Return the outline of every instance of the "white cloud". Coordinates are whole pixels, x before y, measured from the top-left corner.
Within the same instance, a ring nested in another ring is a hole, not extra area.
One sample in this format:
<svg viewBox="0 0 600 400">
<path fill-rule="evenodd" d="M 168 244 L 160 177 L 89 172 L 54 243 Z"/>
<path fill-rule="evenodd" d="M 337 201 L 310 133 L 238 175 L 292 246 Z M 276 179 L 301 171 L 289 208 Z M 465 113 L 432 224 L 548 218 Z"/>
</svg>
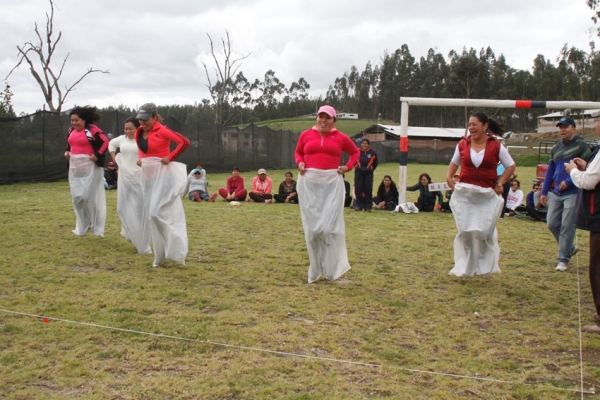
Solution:
<svg viewBox="0 0 600 400">
<path fill-rule="evenodd" d="M 217 2 L 205 0 L 182 0 L 165 4 L 164 1 L 111 0 L 97 1 L 56 0 L 55 32 L 63 31 L 54 63 L 56 67 L 69 52 L 62 85 L 74 83 L 89 67 L 110 70 L 110 74 L 94 74 L 87 77 L 69 97 L 69 104 L 94 104 L 100 106 L 124 104 L 132 106 L 152 100 L 160 104 L 191 103 L 208 97 L 204 70 L 199 61 L 212 65 L 207 32 L 211 35 L 218 51 L 226 29 L 230 35 L 235 56 L 251 54 L 239 68 L 249 80 L 262 79 L 267 70 L 272 69 L 286 86 L 303 77 L 310 83 L 310 96 L 324 95 L 330 85 L 354 64 L 361 72 L 368 61 L 377 66 L 385 50 L 392 52 L 406 42 L 416 61 L 433 47 L 445 56 L 453 49 L 491 47 L 497 55 L 503 54 L 513 68 L 530 69 L 536 54 L 542 54 L 553 63 L 564 42 L 588 51 L 591 12 L 583 1 L 545 0 L 507 0 L 503 2 L 487 0 L 423 0 L 418 2 L 406 0 L 385 0 L 330 2 L 319 1 L 229 0 Z M 41 0 L 4 0 L 0 21 L 0 76 L 5 77 L 18 60 L 15 46 L 36 39 L 32 28 L 35 21 L 43 35 L 45 27 L 45 13 L 49 11 L 48 2 Z M 42 107 L 44 102 L 39 88 L 24 65 L 8 79 L 14 93 L 13 103 L 17 111 L 31 112 Z"/>
</svg>

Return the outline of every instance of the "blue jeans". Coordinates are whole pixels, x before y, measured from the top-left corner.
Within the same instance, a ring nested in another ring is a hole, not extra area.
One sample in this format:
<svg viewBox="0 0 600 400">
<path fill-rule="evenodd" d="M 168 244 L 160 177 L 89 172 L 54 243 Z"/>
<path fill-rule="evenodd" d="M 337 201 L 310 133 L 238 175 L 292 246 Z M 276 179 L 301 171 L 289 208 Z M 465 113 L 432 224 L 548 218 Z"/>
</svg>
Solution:
<svg viewBox="0 0 600 400">
<path fill-rule="evenodd" d="M 559 254 L 557 260 L 568 264 L 571 258 L 571 252 L 573 249 L 573 244 L 576 230 L 575 221 L 576 200 L 577 196 L 576 194 L 565 195 L 559 196 L 552 192 L 548 192 L 547 203 L 548 208 L 547 217 L 547 226 L 555 238 L 559 245 Z"/>
</svg>

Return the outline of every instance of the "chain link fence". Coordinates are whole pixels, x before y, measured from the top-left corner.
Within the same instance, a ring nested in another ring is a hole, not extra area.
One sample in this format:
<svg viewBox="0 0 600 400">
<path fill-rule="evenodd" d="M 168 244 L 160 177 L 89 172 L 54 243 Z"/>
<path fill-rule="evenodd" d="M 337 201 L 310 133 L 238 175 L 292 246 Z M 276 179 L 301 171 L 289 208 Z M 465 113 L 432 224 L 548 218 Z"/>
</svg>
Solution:
<svg viewBox="0 0 600 400">
<path fill-rule="evenodd" d="M 243 171 L 256 170 L 260 168 L 273 169 L 295 168 L 294 153 L 299 134 L 288 131 L 277 131 L 264 127 L 249 126 L 242 130 L 232 127 L 194 123 L 181 123 L 172 117 L 168 117 L 162 122 L 171 129 L 181 133 L 191 141 L 191 146 L 176 160 L 187 165 L 189 170 L 195 166 L 197 161 L 201 161 L 207 170 L 217 172 L 229 172 L 235 165 Z M 68 113 L 60 114 L 42 111 L 25 117 L 11 118 L 0 118 L 0 184 L 14 183 L 24 181 L 52 181 L 68 178 L 68 163 L 63 156 L 65 149 L 70 120 Z M 129 115 L 116 111 L 102 113 L 102 120 L 97 124 L 106 134 L 115 137 L 123 134 L 123 122 Z"/>
</svg>

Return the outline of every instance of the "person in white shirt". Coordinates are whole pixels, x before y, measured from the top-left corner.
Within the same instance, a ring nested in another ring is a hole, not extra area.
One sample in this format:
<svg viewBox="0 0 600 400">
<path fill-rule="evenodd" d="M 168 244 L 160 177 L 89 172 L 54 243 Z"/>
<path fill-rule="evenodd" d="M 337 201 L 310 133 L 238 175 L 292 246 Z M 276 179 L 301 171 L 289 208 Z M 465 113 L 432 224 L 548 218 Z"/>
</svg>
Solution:
<svg viewBox="0 0 600 400">
<path fill-rule="evenodd" d="M 514 179 L 511 184 L 511 187 L 508 194 L 507 199 L 506 205 L 504 209 L 504 213 L 510 216 L 514 216 L 517 207 L 521 206 L 523 201 L 524 196 L 522 191 L 520 189 L 520 180 Z"/>
</svg>

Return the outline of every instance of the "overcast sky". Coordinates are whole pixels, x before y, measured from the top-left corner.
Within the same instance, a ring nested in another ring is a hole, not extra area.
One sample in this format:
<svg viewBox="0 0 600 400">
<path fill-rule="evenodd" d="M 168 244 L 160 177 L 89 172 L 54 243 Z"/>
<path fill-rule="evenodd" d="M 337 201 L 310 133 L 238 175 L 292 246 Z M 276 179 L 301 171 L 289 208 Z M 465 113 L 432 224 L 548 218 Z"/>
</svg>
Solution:
<svg viewBox="0 0 600 400">
<path fill-rule="evenodd" d="M 236 56 L 251 54 L 239 67 L 249 81 L 262 80 L 266 71 L 272 69 L 286 87 L 303 76 L 310 85 L 309 96 L 324 95 L 330 85 L 354 64 L 361 72 L 368 61 L 377 65 L 385 50 L 392 52 L 405 43 L 417 60 L 433 47 L 446 56 L 451 49 L 491 47 L 497 56 L 502 53 L 511 67 L 531 70 L 533 60 L 539 53 L 554 62 L 564 43 L 588 51 L 592 32 L 591 11 L 582 0 L 347 0 L 343 1 L 303 0 L 175 0 L 170 2 L 154 0 L 56 0 L 54 31 L 63 33 L 53 63 L 57 71 L 65 56 L 70 53 L 61 82 L 63 87 L 72 84 L 89 68 L 110 70 L 110 74 L 91 74 L 68 96 L 66 110 L 74 105 L 116 106 L 122 104 L 134 107 L 150 101 L 160 104 L 192 104 L 208 97 L 207 81 L 201 61 L 211 62 L 208 32 L 221 52 L 220 40 L 228 30 Z M 50 9 L 48 0 L 2 0 L 0 20 L 0 76 L 3 80 L 18 60 L 16 46 L 38 41 L 33 30 L 36 21 L 41 33 L 45 34 L 45 15 Z M 12 102 L 17 113 L 29 113 L 42 108 L 44 99 L 27 66 L 23 65 L 7 79 L 14 94 Z"/>
</svg>

